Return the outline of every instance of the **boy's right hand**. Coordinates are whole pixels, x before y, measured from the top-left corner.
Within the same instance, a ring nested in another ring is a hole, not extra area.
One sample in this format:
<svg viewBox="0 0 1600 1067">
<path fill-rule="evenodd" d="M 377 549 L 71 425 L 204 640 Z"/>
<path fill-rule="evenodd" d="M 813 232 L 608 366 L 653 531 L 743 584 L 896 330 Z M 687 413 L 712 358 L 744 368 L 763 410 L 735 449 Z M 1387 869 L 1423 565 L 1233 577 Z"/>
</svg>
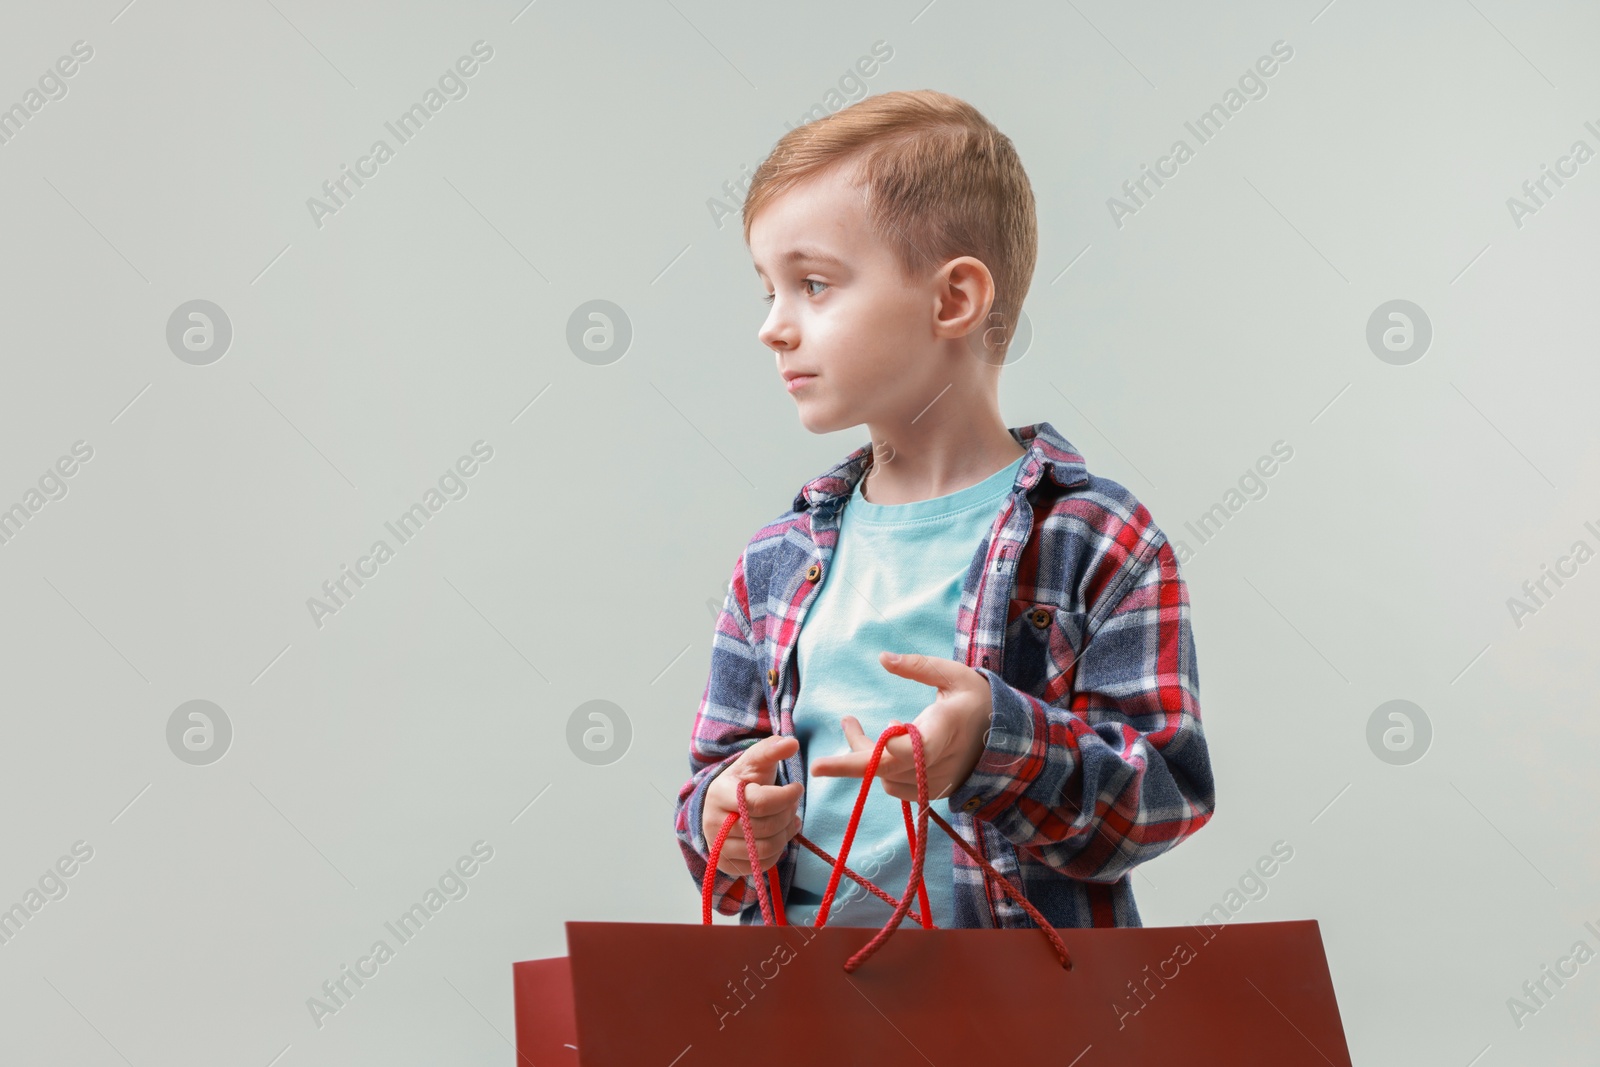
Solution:
<svg viewBox="0 0 1600 1067">
<path fill-rule="evenodd" d="M 776 786 L 777 764 L 799 750 L 798 738 L 774 734 L 749 747 L 734 762 L 715 776 L 707 790 L 703 806 L 702 827 L 709 849 L 730 813 L 737 815 L 737 784 L 746 781 L 745 798 L 755 836 L 757 855 L 763 872 L 776 862 L 786 845 L 802 828 L 796 811 L 804 786 L 799 781 L 780 787 Z M 736 817 L 719 857 L 718 871 L 738 877 L 752 874 L 741 822 Z"/>
</svg>

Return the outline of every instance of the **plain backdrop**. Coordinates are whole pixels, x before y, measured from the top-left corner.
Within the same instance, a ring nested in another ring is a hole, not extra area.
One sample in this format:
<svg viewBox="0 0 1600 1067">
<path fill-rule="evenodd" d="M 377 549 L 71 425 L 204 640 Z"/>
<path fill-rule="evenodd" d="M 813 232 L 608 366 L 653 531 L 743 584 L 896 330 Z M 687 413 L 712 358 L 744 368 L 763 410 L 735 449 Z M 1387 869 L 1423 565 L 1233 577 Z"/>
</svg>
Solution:
<svg viewBox="0 0 1600 1067">
<path fill-rule="evenodd" d="M 0 548 L 1 906 L 40 904 L 0 950 L 0 1059 L 8 1063 L 313 1065 L 512 1062 L 511 961 L 564 954 L 566 920 L 699 922 L 699 900 L 670 825 L 724 587 L 745 540 L 867 433 L 807 434 L 755 334 L 766 311 L 738 224 L 743 182 L 789 126 L 875 92 L 932 87 L 970 100 L 1015 141 L 1037 194 L 1040 258 L 1025 308 L 1033 338 L 1001 377 L 1007 425 L 1047 421 L 1182 543 L 1219 805 L 1210 826 L 1134 875 L 1147 926 L 1194 923 L 1281 841 L 1294 851 L 1232 920 L 1318 919 L 1355 1063 L 1447 1065 L 1588 1064 L 1600 1045 L 1600 962 L 1586 962 L 1541 1004 L 1522 990 L 1600 928 L 1595 637 L 1600 578 L 1596 232 L 1600 232 L 1600 12 L 1581 2 L 883 3 L 350 3 L 101 1 L 7 6 L 0 22 L 0 107 L 23 106 L 0 147 L 0 506 L 27 515 Z M 457 895 L 320 1026 L 307 1004 L 442 879 Z M 1204 145 L 1187 128 L 1281 42 L 1292 54 Z M 1194 153 L 1130 214 L 1108 203 L 1182 138 Z M 307 605 L 382 538 L 394 553 L 330 613 Z M 1370 345 L 1368 320 L 1398 299 L 1432 340 Z M 442 80 L 454 91 L 404 144 L 387 127 Z M 1240 479 L 1280 441 L 1293 455 L 1241 503 Z M 357 165 L 370 174 L 333 212 L 308 203 Z M 438 510 L 403 544 L 384 525 L 431 498 Z M 171 341 L 227 322 L 226 352 Z M 1219 503 L 1232 514 L 1208 541 L 1186 528 Z M 80 40 L 93 56 L 50 78 Z"/>
</svg>

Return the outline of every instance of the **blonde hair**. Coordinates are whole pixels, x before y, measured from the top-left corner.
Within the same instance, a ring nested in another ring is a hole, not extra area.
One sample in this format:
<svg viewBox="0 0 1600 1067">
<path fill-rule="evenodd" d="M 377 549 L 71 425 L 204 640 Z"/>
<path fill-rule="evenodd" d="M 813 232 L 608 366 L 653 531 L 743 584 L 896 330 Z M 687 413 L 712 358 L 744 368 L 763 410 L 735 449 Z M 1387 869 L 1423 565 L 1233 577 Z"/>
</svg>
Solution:
<svg viewBox="0 0 1600 1067">
<path fill-rule="evenodd" d="M 999 312 L 1009 342 L 1037 261 L 1037 223 L 1032 187 L 1011 140 L 969 103 L 940 91 L 918 90 L 878 94 L 785 133 L 755 172 L 742 208 L 745 242 L 749 243 L 751 222 L 762 209 L 791 188 L 833 166 L 856 162 L 873 232 L 892 249 L 908 281 L 925 277 L 951 258 L 969 254 L 988 266 L 996 287 L 991 313 Z"/>
</svg>

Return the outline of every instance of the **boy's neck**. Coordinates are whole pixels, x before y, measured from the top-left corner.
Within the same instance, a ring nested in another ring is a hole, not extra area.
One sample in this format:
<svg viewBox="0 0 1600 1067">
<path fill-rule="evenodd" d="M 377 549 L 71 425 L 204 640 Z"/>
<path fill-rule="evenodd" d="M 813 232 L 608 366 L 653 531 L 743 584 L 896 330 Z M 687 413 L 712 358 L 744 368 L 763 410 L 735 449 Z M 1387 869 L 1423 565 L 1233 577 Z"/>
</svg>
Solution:
<svg viewBox="0 0 1600 1067">
<path fill-rule="evenodd" d="M 983 413 L 947 411 L 943 420 L 933 421 L 934 410 L 928 410 L 911 425 L 868 425 L 874 452 L 861 493 L 871 504 L 886 505 L 906 504 L 950 494 L 974 485 L 1015 461 L 1027 451 L 1010 433 L 996 409 Z"/>
</svg>

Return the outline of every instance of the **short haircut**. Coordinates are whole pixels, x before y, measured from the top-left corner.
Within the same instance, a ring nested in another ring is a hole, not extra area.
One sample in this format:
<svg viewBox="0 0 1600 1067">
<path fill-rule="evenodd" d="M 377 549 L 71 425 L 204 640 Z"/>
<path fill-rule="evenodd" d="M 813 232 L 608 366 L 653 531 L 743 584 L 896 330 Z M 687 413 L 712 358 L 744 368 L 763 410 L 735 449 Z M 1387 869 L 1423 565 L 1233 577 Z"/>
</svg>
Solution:
<svg viewBox="0 0 1600 1067">
<path fill-rule="evenodd" d="M 1010 340 L 1037 261 L 1037 221 L 1032 188 L 1012 141 L 967 101 L 931 89 L 881 93 L 787 132 L 756 170 L 743 205 L 744 239 L 749 244 L 751 222 L 764 207 L 796 185 L 836 165 L 856 164 L 874 233 L 892 249 L 907 280 L 922 279 L 951 258 L 969 254 L 987 265 L 996 284 L 993 312 L 998 312 Z"/>
</svg>

